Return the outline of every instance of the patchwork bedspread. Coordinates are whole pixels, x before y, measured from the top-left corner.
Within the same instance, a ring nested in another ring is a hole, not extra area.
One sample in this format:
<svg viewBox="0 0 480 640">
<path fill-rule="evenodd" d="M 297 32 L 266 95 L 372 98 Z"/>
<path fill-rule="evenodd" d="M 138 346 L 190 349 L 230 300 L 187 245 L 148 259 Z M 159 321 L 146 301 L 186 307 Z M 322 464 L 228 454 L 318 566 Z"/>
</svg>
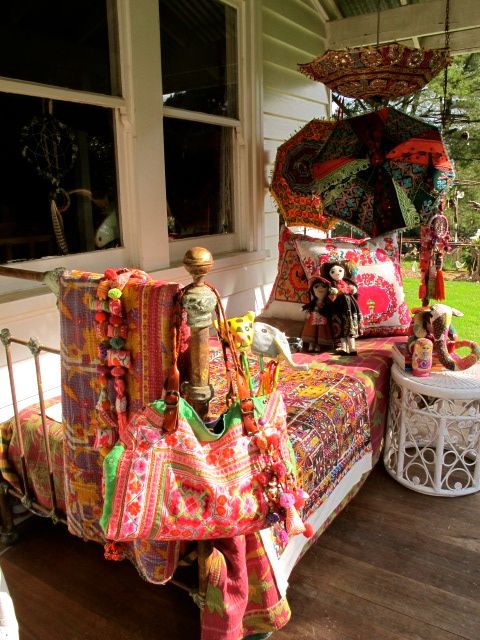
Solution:
<svg viewBox="0 0 480 640">
<path fill-rule="evenodd" d="M 396 339 L 373 338 L 358 341 L 358 357 L 342 357 L 329 354 L 294 354 L 296 362 L 311 362 L 309 372 L 295 371 L 282 364 L 279 386 L 286 402 L 292 443 L 296 454 L 300 481 L 310 496 L 302 514 L 307 518 L 318 509 L 341 480 L 362 456 L 372 451 L 374 461 L 380 454 L 387 409 L 391 344 Z M 102 456 L 92 448 L 96 421 L 95 408 L 99 390 L 96 362 L 97 358 L 93 318 L 89 305 L 100 276 L 74 273 L 64 278 L 60 307 L 62 328 L 62 399 L 65 426 L 52 424 L 50 429 L 57 485 L 61 484 L 65 470 L 65 506 L 70 531 L 84 538 L 103 542 L 103 535 L 98 523 L 102 510 L 101 478 L 102 474 Z M 288 604 L 277 588 L 260 539 L 256 534 L 240 544 L 240 539 L 217 545 L 209 589 L 210 596 L 216 603 L 214 609 L 205 608 L 203 626 L 206 637 L 236 640 L 246 634 L 280 628 L 289 618 Z M 128 346 L 132 354 L 133 369 L 128 391 L 132 411 L 161 396 L 163 377 L 158 373 L 160 362 L 165 372 L 169 365 L 170 318 L 172 301 L 178 286 L 158 283 L 131 286 L 124 295 L 130 332 Z M 171 577 L 185 548 L 185 543 L 137 542 L 129 546 L 129 556 L 143 577 L 152 583 L 163 583 Z M 46 469 L 43 449 L 38 446 L 39 411 L 32 407 L 22 414 L 22 420 L 30 425 L 31 434 L 24 438 L 27 459 L 36 461 L 38 468 Z M 210 407 L 213 413 L 222 411 L 225 386 L 224 364 L 217 343 L 211 342 L 211 384 L 217 393 Z M 12 438 L 12 421 L 0 425 L 0 470 L 4 473 L 20 472 L 20 465 L 11 454 L 18 453 Z M 247 594 L 239 610 L 227 594 L 233 581 L 238 586 L 243 579 L 246 594 L 255 593 L 254 601 Z M 34 477 L 35 491 L 46 507 L 49 495 L 47 474 L 40 472 Z M 250 364 L 253 376 L 258 365 L 253 359 Z M 262 585 L 256 585 L 260 571 L 262 571 Z M 62 445 L 64 450 L 64 462 L 59 459 Z"/>
<path fill-rule="evenodd" d="M 375 462 L 380 454 L 387 410 L 391 345 L 402 338 L 371 338 L 359 341 L 357 357 L 342 357 L 329 354 L 294 354 L 296 362 L 310 362 L 312 368 L 307 373 L 282 366 L 279 385 L 286 403 L 292 443 L 297 457 L 299 478 L 310 498 L 305 506 L 304 516 L 308 517 L 328 496 L 332 489 L 365 451 L 371 450 Z M 102 458 L 91 447 L 92 435 L 76 417 L 67 446 L 75 451 L 67 456 L 67 486 L 73 494 L 72 500 L 76 505 L 74 515 L 82 536 L 101 541 L 103 536 L 97 522 L 102 506 L 98 490 Z M 23 443 L 30 482 L 39 504 L 51 509 L 51 503 L 45 451 L 41 440 L 42 430 L 39 405 L 34 405 L 20 412 L 24 433 Z M 19 441 L 13 418 L 0 425 L 0 470 L 7 481 L 19 489 L 21 472 Z M 55 484 L 60 510 L 65 512 L 65 496 L 63 478 L 64 426 L 47 418 Z M 211 382 L 217 393 L 211 405 L 212 414 L 223 411 L 223 399 L 226 391 L 223 360 L 217 344 L 211 343 Z M 74 370 L 77 378 L 89 370 L 87 355 L 79 350 Z M 79 403 L 78 379 L 75 385 L 78 391 L 72 391 L 73 374 L 67 377 L 67 398 L 71 398 L 71 405 L 84 405 L 84 399 Z M 154 568 L 149 566 L 147 555 L 144 548 L 137 555 L 147 574 L 156 581 Z M 256 375 L 257 362 L 250 360 L 251 374 Z M 58 398 L 46 402 L 47 407 L 58 402 Z M 158 568 L 157 548 L 153 565 Z M 69 353 L 76 353 L 70 344 Z M 158 581 L 162 581 L 164 575 L 158 575 Z"/>
</svg>

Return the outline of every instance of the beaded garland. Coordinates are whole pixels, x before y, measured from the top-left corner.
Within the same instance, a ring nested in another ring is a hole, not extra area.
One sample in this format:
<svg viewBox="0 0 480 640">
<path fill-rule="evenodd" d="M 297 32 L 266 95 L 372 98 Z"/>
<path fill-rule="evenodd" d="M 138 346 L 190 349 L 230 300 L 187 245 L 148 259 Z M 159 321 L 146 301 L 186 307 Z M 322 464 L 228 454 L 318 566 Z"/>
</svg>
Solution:
<svg viewBox="0 0 480 640">
<path fill-rule="evenodd" d="M 267 522 L 271 525 L 283 524 L 280 533 L 283 545 L 288 542 L 289 537 L 302 533 L 309 538 L 313 533 L 307 524 L 303 523 L 298 512 L 304 505 L 309 496 L 302 488 L 297 488 L 295 476 L 291 465 L 282 460 L 279 454 L 279 447 L 280 435 L 275 431 L 268 433 L 261 431 L 253 437 L 255 444 L 261 452 L 267 453 L 270 458 L 270 463 L 256 478 L 263 487 L 265 495 L 269 504 L 269 511 L 266 517 Z M 258 422 L 260 427 L 264 426 L 265 418 L 260 418 Z"/>
<path fill-rule="evenodd" d="M 124 348 L 128 333 L 128 328 L 121 299 L 124 287 L 132 279 L 138 282 L 145 282 L 152 278 L 142 270 L 122 268 L 116 269 L 109 268 L 104 273 L 104 277 L 98 285 L 96 293 L 96 299 L 92 301 L 92 309 L 95 313 L 95 331 L 98 342 L 98 358 L 99 362 L 97 369 L 101 388 L 96 407 L 99 416 L 104 425 L 97 427 L 94 447 L 104 453 L 111 449 L 117 440 L 117 429 L 126 428 L 128 405 L 126 391 L 126 376 L 131 363 L 130 351 Z M 115 399 L 112 404 L 109 393 L 109 382 L 112 378 Z"/>
</svg>

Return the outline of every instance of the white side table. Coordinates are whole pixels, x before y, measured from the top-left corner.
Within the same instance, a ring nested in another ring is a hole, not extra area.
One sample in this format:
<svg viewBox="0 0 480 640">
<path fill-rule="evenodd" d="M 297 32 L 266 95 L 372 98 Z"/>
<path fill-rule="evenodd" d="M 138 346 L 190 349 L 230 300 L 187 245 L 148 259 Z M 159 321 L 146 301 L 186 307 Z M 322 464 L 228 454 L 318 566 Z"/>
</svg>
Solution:
<svg viewBox="0 0 480 640">
<path fill-rule="evenodd" d="M 409 372 L 403 371 L 394 363 L 391 374 L 391 388 L 384 457 L 384 465 L 389 474 L 404 486 L 426 494 L 445 496 L 458 496 L 480 491 L 480 363 L 464 371 L 436 371 L 426 378 L 415 377 Z"/>
</svg>

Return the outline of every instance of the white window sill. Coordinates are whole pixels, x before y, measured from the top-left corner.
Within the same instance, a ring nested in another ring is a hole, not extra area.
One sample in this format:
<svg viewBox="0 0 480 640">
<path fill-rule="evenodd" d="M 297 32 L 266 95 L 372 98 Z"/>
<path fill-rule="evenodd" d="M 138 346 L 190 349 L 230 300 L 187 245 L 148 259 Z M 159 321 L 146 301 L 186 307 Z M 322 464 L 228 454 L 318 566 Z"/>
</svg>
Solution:
<svg viewBox="0 0 480 640">
<path fill-rule="evenodd" d="M 212 269 L 209 273 L 213 274 L 245 266 L 246 265 L 250 266 L 262 262 L 270 257 L 270 251 L 266 250 L 261 251 L 245 252 L 240 252 L 224 254 L 220 254 L 214 257 Z M 177 263 L 179 264 L 166 269 L 151 272 L 152 277 L 185 284 L 191 281 L 191 277 L 182 262 Z"/>
<path fill-rule="evenodd" d="M 37 284 L 35 289 L 20 290 L 0 295 L 0 319 L 14 318 L 20 316 L 31 316 L 38 315 L 53 308 L 55 304 L 55 298 L 46 286 Z M 268 250 L 261 251 L 220 254 L 214 258 L 212 268 L 210 272 L 213 276 L 222 272 L 262 263 L 271 256 Z M 172 267 L 151 272 L 153 278 L 186 284 L 191 282 L 191 277 L 181 262 Z M 16 280 L 20 283 L 24 281 Z"/>
</svg>

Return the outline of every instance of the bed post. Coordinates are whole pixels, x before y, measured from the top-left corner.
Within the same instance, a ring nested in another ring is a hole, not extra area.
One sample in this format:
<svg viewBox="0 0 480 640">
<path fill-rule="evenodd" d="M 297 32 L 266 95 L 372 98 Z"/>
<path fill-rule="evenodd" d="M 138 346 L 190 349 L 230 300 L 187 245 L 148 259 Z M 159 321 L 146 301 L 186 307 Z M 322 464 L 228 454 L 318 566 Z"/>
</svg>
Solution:
<svg viewBox="0 0 480 640">
<path fill-rule="evenodd" d="M 209 332 L 212 322 L 212 316 L 216 303 L 216 297 L 208 286 L 204 282 L 205 275 L 212 269 L 213 259 L 209 251 L 200 247 L 194 247 L 185 254 L 183 263 L 193 280 L 193 285 L 184 294 L 182 303 L 187 313 L 187 323 L 190 328 L 190 380 L 184 384 L 183 390 L 189 401 L 203 420 L 207 416 L 209 404 L 213 391 L 209 383 L 209 352 L 208 348 Z M 201 541 L 197 542 L 199 580 L 198 593 L 192 594 L 198 606 L 203 607 L 205 600 L 210 560 L 213 546 L 210 541 Z"/>
</svg>

